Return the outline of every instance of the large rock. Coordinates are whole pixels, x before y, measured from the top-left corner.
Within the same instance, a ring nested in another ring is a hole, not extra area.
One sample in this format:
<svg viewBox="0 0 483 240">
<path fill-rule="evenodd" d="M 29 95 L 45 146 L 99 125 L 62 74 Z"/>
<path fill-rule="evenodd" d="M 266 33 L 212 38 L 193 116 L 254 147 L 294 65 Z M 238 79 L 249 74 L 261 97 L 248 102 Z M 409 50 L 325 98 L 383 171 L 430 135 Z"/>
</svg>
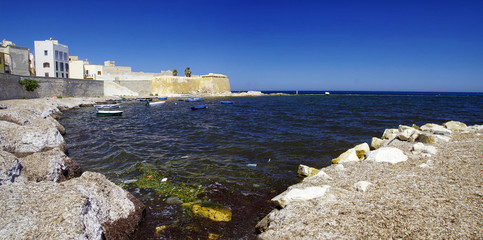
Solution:
<svg viewBox="0 0 483 240">
<path fill-rule="evenodd" d="M 375 137 L 373 137 L 371 143 L 371 148 L 375 150 L 376 149 L 377 149 L 385 145 L 385 143 L 386 145 L 388 141 L 387 139 L 383 139 L 385 140 Z"/>
<path fill-rule="evenodd" d="M 399 130 L 397 129 L 386 129 L 383 134 L 382 139 L 386 139 L 390 141 L 396 138 L 399 133 Z"/>
<path fill-rule="evenodd" d="M 329 185 L 324 185 L 321 187 L 309 187 L 302 189 L 295 188 L 285 192 L 277 196 L 272 199 L 272 203 L 277 206 L 283 208 L 288 205 L 293 203 L 302 202 L 308 201 L 316 198 L 320 198 L 325 197 L 330 187 Z"/>
<path fill-rule="evenodd" d="M 397 148 L 391 147 L 384 147 L 370 152 L 366 159 L 367 161 L 384 162 L 388 162 L 394 164 L 399 162 L 406 161 L 408 158 L 404 153 L 403 151 Z"/>
<path fill-rule="evenodd" d="M 47 151 L 34 153 L 25 157 L 21 158 L 21 162 L 23 167 L 22 174 L 31 181 L 63 181 L 75 177 L 80 176 L 81 170 L 79 164 L 68 157 L 67 157 L 63 151 L 58 148 L 55 148 Z"/>
<path fill-rule="evenodd" d="M 421 130 L 424 131 L 428 131 L 435 134 L 440 135 L 448 135 L 452 134 L 452 131 L 448 129 L 443 126 L 436 124 L 432 123 L 428 123 L 422 126 L 421 125 Z"/>
<path fill-rule="evenodd" d="M 309 177 L 314 175 L 318 173 L 319 171 L 319 170 L 315 168 L 309 167 L 305 165 L 300 164 L 298 168 L 298 175 L 301 177 Z"/>
<path fill-rule="evenodd" d="M 370 152 L 370 149 L 368 144 L 366 143 L 362 143 L 348 150 L 340 155 L 336 158 L 332 160 L 332 163 L 336 164 L 340 163 L 351 162 L 360 161 L 364 159 L 365 154 Z"/>
<path fill-rule="evenodd" d="M 413 145 L 413 152 L 416 153 L 424 153 L 433 155 L 437 153 L 437 151 L 435 147 L 433 146 L 427 146 L 422 143 L 417 143 Z"/>
<path fill-rule="evenodd" d="M 5 239 L 129 239 L 130 234 L 135 230 L 143 215 L 144 206 L 129 193 L 109 181 L 101 174 L 89 172 L 85 172 L 81 177 L 60 183 L 48 181 L 40 182 L 20 183 L 0 186 L 0 212 L 2 216 L 0 220 L 0 236 Z"/>
<path fill-rule="evenodd" d="M 465 130 L 467 127 L 468 126 L 464 123 L 457 121 L 449 121 L 445 123 L 444 122 L 443 126 L 450 130 L 454 131 L 454 130 L 458 131 L 459 130 Z"/>
</svg>

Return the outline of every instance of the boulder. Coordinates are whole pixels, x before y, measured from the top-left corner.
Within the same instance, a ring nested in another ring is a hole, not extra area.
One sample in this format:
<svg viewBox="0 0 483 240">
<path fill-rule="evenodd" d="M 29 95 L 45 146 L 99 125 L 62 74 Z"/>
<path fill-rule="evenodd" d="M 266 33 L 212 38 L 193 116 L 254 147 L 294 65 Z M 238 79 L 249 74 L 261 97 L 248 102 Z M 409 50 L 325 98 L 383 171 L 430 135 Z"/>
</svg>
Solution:
<svg viewBox="0 0 483 240">
<path fill-rule="evenodd" d="M 382 139 L 388 139 L 390 141 L 396 138 L 399 132 L 399 130 L 397 129 L 386 129 L 383 134 Z"/>
<path fill-rule="evenodd" d="M 63 181 L 75 177 L 80 176 L 81 170 L 79 164 L 68 157 L 67 157 L 63 151 L 58 148 L 55 148 L 50 150 L 42 152 L 37 152 L 27 156 L 20 159 L 23 167 L 23 175 L 31 181 L 45 181 L 43 180 L 52 181 Z"/>
<path fill-rule="evenodd" d="M 416 129 L 409 127 L 407 127 L 407 128 L 403 130 L 398 133 L 397 138 L 403 141 L 408 141 L 412 136 L 412 135 L 416 133 Z"/>
<path fill-rule="evenodd" d="M 211 220 L 221 222 L 227 222 L 231 221 L 232 216 L 232 212 L 227 208 L 223 206 L 217 204 L 209 203 L 183 203 L 182 206 L 188 208 L 196 215 L 211 219 Z"/>
<path fill-rule="evenodd" d="M 89 172 L 85 172 L 81 177 L 60 183 L 49 181 L 39 182 L 19 183 L 0 186 L 0 211 L 4 217 L 0 218 L 0 235 L 6 239 L 128 239 L 134 231 L 142 218 L 144 209 L 144 205 L 129 193 L 109 181 L 101 174 Z"/>
<path fill-rule="evenodd" d="M 315 168 L 310 167 L 301 164 L 298 168 L 298 175 L 301 177 L 309 177 L 315 175 L 319 170 Z"/>
<path fill-rule="evenodd" d="M 436 140 L 433 134 L 427 133 L 421 133 L 416 140 L 417 141 L 418 141 L 425 144 L 433 144 L 437 141 Z"/>
<path fill-rule="evenodd" d="M 443 126 L 436 124 L 432 123 L 428 123 L 422 126 L 421 125 L 421 130 L 430 132 L 434 134 L 441 135 L 448 135 L 452 134 L 452 131 L 448 129 Z"/>
<path fill-rule="evenodd" d="M 436 154 L 437 151 L 435 147 L 433 146 L 427 146 L 422 143 L 417 143 L 413 145 L 413 152 L 418 153 L 425 153 L 433 155 Z"/>
<path fill-rule="evenodd" d="M 375 137 L 373 137 L 371 143 L 371 148 L 374 149 L 374 150 L 379 148 L 385 145 L 388 141 L 386 138 L 385 140 Z"/>
<path fill-rule="evenodd" d="M 355 182 L 354 186 L 357 191 L 360 191 L 365 192 L 370 185 L 371 185 L 373 184 L 367 181 L 360 181 L 356 183 Z"/>
<path fill-rule="evenodd" d="M 391 147 L 384 147 L 370 152 L 366 159 L 367 161 L 384 162 L 388 162 L 394 164 L 399 162 L 406 161 L 408 158 L 404 153 L 403 151 L 397 148 Z"/>
<path fill-rule="evenodd" d="M 302 189 L 295 188 L 287 191 L 275 197 L 271 200 L 273 204 L 279 207 L 283 208 L 288 205 L 293 203 L 302 202 L 308 201 L 317 198 L 325 197 L 330 187 L 329 185 L 324 185 L 321 187 L 316 186 L 314 187 L 309 187 Z"/>
<path fill-rule="evenodd" d="M 454 131 L 454 130 L 458 131 L 461 130 L 465 130 L 467 127 L 468 126 L 464 123 L 457 121 L 449 121 L 445 123 L 444 122 L 443 126 L 450 130 Z"/>
<path fill-rule="evenodd" d="M 350 162 L 359 161 L 363 159 L 364 159 L 365 154 L 370 152 L 370 149 L 368 144 L 366 143 L 362 143 L 348 150 L 340 155 L 336 158 L 331 161 L 335 164 L 339 163 Z"/>
</svg>

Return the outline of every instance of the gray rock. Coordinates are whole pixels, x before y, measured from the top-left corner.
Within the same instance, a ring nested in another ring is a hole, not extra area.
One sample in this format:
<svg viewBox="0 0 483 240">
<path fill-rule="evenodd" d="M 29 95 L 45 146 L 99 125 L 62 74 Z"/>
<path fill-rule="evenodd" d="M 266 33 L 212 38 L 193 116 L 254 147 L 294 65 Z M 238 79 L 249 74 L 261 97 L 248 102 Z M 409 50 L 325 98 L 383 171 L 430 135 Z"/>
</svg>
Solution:
<svg viewBox="0 0 483 240">
<path fill-rule="evenodd" d="M 65 153 L 60 148 L 55 148 L 47 151 L 34 153 L 25 157 L 21 158 L 21 162 L 24 168 L 23 171 L 23 175 L 31 181 L 63 181 L 75 177 L 80 176 L 81 171 L 80 167 L 77 162 L 74 161 L 65 155 Z"/>
<path fill-rule="evenodd" d="M 46 181 L 37 183 L 30 182 L 29 184 L 21 183 L 0 186 L 0 211 L 4 217 L 0 218 L 0 236 L 5 239 L 128 239 L 130 234 L 134 231 L 143 214 L 144 206 L 127 192 L 107 180 L 102 174 L 87 172 L 80 177 L 60 183 Z"/>
</svg>

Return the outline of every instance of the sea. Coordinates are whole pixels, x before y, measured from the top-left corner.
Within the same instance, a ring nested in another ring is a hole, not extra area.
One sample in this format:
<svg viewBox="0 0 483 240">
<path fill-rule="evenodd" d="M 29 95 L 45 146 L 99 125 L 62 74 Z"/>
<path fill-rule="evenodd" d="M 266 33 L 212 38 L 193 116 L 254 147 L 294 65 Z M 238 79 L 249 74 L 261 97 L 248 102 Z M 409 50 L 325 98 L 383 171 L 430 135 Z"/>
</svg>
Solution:
<svg viewBox="0 0 483 240">
<path fill-rule="evenodd" d="M 164 105 L 148 106 L 138 101 L 126 101 L 121 103 L 122 116 L 100 117 L 93 113 L 93 107 L 85 107 L 64 112 L 60 120 L 66 129 L 65 137 L 69 156 L 80 164 L 84 171 L 93 171 L 102 173 L 110 180 L 131 193 L 146 205 L 146 216 L 132 239 L 206 239 L 210 238 L 231 239 L 252 239 L 256 238 L 255 225 L 273 209 L 269 200 L 303 179 L 296 174 L 300 164 L 321 169 L 331 164 L 331 160 L 349 148 L 365 142 L 370 144 L 372 137 L 381 137 L 385 129 L 406 125 L 433 123 L 441 124 L 449 120 L 461 121 L 468 125 L 483 124 L 483 93 L 388 92 L 331 92 L 327 96 L 324 91 L 264 91 L 269 95 L 254 97 L 215 97 L 205 98 L 200 102 L 182 102 L 170 97 Z M 214 221 L 190 212 L 180 202 L 202 202 L 212 206 L 229 209 L 232 213 L 230 221 Z M 207 109 L 193 111 L 190 107 L 205 104 Z M 228 100 L 234 104 L 220 104 Z"/>
</svg>

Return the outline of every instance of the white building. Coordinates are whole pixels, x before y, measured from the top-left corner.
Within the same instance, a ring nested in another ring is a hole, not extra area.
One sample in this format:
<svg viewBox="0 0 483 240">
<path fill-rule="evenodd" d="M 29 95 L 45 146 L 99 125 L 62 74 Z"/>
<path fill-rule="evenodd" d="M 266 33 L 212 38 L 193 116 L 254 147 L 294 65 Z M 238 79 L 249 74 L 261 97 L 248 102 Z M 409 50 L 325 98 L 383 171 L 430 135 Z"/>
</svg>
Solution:
<svg viewBox="0 0 483 240">
<path fill-rule="evenodd" d="M 34 41 L 35 53 L 35 66 L 37 76 L 53 77 L 64 78 L 69 78 L 69 55 L 68 46 L 58 43 L 58 40 L 54 40 L 51 38 L 50 40 L 40 41 Z"/>
</svg>

